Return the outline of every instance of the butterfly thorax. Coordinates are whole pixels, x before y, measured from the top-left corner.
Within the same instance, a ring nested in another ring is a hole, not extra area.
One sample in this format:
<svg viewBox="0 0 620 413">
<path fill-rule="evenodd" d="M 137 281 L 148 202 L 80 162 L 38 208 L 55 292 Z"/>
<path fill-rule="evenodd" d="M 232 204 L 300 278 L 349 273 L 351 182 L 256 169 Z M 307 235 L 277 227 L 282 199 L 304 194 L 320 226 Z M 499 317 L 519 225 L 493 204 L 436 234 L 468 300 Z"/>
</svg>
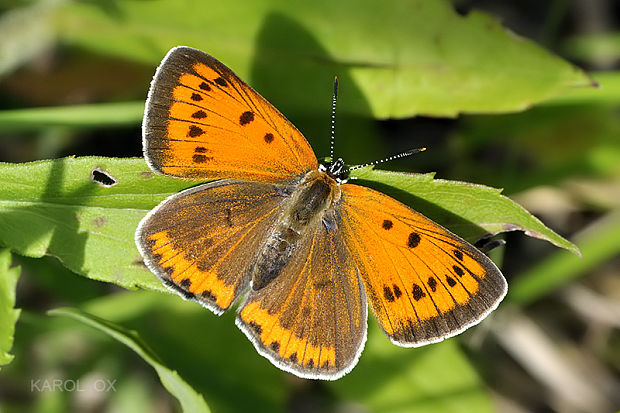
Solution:
<svg viewBox="0 0 620 413">
<path fill-rule="evenodd" d="M 324 225 L 331 229 L 331 219 L 326 217 L 326 213 L 332 209 L 333 205 L 339 201 L 341 193 L 337 182 L 325 172 L 319 171 L 312 171 L 302 178 L 301 182 L 291 195 L 287 206 L 282 213 L 282 218 L 277 226 L 273 228 L 271 233 L 259 254 L 252 269 L 253 288 L 258 291 L 278 276 L 291 258 L 301 239 L 311 236 L 316 225 Z"/>
</svg>

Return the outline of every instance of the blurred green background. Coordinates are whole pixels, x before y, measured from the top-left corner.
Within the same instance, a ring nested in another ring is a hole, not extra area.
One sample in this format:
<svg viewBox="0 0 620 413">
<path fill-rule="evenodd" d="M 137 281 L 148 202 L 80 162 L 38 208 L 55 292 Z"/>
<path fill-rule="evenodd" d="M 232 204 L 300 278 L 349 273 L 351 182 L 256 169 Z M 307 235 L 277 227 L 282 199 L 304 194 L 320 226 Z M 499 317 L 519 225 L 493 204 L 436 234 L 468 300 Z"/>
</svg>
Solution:
<svg viewBox="0 0 620 413">
<path fill-rule="evenodd" d="M 219 318 L 197 305 L 157 291 L 122 289 L 131 282 L 103 283 L 75 274 L 59 262 L 45 233 L 23 246 L 3 241 L 0 256 L 0 410 L 10 412 L 205 411 L 328 411 L 347 412 L 538 411 L 605 412 L 620 409 L 620 36 L 620 4 L 612 0 L 486 1 L 463 0 L 323 1 L 121 1 L 3 0 L 0 4 L 0 162 L 18 163 L 69 156 L 102 156 L 96 162 L 114 164 L 112 158 L 141 157 L 140 124 L 146 92 L 154 70 L 169 48 L 181 44 L 199 48 L 221 60 L 276 106 L 305 134 L 319 158 L 328 155 L 333 75 L 340 77 L 336 154 L 355 165 L 416 147 L 427 146 L 427 152 L 381 166 L 394 171 L 436 172 L 438 178 L 496 186 L 580 248 L 583 258 L 520 232 L 505 232 L 506 245 L 491 252 L 509 282 L 509 296 L 486 321 L 454 339 L 417 349 L 403 349 L 390 344 L 370 316 L 368 342 L 357 367 L 340 381 L 321 382 L 299 379 L 272 366 L 235 327 L 233 311 Z M 10 223 L 18 199 L 0 199 L 0 234 L 32 231 Z M 129 201 L 119 211 L 139 218 L 144 212 Z M 24 219 L 37 222 L 40 210 L 32 208 Z M 0 186 L 18 185 L 3 173 Z M 53 204 L 55 194 L 46 190 L 41 199 Z M 77 310 L 46 312 L 63 306 Z M 115 262 L 107 262 L 113 277 Z"/>
</svg>

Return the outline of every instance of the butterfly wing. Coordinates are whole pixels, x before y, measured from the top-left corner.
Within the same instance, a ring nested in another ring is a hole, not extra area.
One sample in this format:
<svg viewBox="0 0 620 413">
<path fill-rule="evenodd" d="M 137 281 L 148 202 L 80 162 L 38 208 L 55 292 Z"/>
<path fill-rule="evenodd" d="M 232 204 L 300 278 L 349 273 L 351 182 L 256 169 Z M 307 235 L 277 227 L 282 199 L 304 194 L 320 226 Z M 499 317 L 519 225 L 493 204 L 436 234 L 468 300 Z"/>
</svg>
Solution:
<svg viewBox="0 0 620 413">
<path fill-rule="evenodd" d="M 162 173 L 185 178 L 208 179 L 230 178 L 260 181 L 282 181 L 318 167 L 317 159 L 303 135 L 274 107 L 240 79 L 226 66 L 211 56 L 201 51 L 187 47 L 176 47 L 171 49 L 158 68 L 151 84 L 143 121 L 143 139 L 144 155 L 151 168 Z"/>
<path fill-rule="evenodd" d="M 504 277 L 491 260 L 467 242 L 420 214 L 390 197 L 371 189 L 355 185 L 346 184 L 341 186 L 342 200 L 340 207 L 344 237 L 362 277 L 371 307 L 383 329 L 394 343 L 403 346 L 418 346 L 439 341 L 454 335 L 479 322 L 497 306 L 506 293 L 507 287 Z"/>
<path fill-rule="evenodd" d="M 148 268 L 169 287 L 186 299 L 197 301 L 217 314 L 223 313 L 250 284 L 249 268 L 254 258 L 253 251 L 258 251 L 265 239 L 270 227 L 274 224 L 293 187 L 283 184 L 277 184 L 228 180 L 220 180 L 188 189 L 174 195 L 162 202 L 141 221 L 136 232 L 136 242 Z"/>
<path fill-rule="evenodd" d="M 260 290 L 251 289 L 246 300 L 239 310 L 236 323 L 254 344 L 259 352 L 280 368 L 304 378 L 335 380 L 350 371 L 357 362 L 366 338 L 367 308 L 362 282 L 346 247 L 332 209 L 309 232 L 303 234 L 303 240 L 280 275 Z"/>
</svg>

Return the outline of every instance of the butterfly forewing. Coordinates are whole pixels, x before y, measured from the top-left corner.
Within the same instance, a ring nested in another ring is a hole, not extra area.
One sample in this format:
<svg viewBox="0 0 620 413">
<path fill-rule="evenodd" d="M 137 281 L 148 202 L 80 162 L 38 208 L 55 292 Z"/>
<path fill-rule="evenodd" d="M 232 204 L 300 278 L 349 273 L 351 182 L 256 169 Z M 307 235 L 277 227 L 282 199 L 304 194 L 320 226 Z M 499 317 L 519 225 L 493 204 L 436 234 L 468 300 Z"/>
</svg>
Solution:
<svg viewBox="0 0 620 413">
<path fill-rule="evenodd" d="M 437 224 L 390 197 L 365 187 L 347 184 L 341 186 L 342 193 L 341 212 L 343 230 L 347 245 L 361 274 L 372 309 L 387 335 L 397 344 L 405 346 L 419 346 L 452 336 L 477 323 L 493 310 L 505 295 L 507 286 L 503 276 L 491 260 L 468 243 Z"/>
<path fill-rule="evenodd" d="M 234 74 L 230 69 L 208 54 L 188 47 L 176 47 L 169 52 L 162 62 L 155 75 L 149 92 L 143 123 L 143 135 L 144 155 L 152 168 L 165 174 L 182 177 L 207 179 L 232 178 L 265 181 L 282 181 L 302 174 L 318 167 L 317 159 L 303 135 L 275 108 Z"/>
<path fill-rule="evenodd" d="M 283 184 L 222 180 L 191 188 L 170 197 L 149 213 L 141 222 L 136 233 L 136 242 L 149 268 L 166 284 L 185 298 L 198 301 L 206 307 L 219 314 L 226 310 L 248 286 L 250 281 L 249 269 L 254 259 L 252 252 L 260 248 L 289 196 L 293 187 Z"/>
</svg>

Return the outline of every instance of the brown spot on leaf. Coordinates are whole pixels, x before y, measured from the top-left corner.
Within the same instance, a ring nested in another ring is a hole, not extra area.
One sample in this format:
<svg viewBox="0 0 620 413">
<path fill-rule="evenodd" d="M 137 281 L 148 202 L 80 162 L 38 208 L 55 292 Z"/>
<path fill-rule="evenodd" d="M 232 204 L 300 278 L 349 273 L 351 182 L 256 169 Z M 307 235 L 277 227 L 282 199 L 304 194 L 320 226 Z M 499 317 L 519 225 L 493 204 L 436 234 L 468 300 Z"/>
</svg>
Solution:
<svg viewBox="0 0 620 413">
<path fill-rule="evenodd" d="M 99 216 L 95 218 L 94 218 L 92 222 L 95 227 L 100 228 L 104 226 L 107 222 L 108 221 L 107 217 L 103 216 Z"/>
</svg>

